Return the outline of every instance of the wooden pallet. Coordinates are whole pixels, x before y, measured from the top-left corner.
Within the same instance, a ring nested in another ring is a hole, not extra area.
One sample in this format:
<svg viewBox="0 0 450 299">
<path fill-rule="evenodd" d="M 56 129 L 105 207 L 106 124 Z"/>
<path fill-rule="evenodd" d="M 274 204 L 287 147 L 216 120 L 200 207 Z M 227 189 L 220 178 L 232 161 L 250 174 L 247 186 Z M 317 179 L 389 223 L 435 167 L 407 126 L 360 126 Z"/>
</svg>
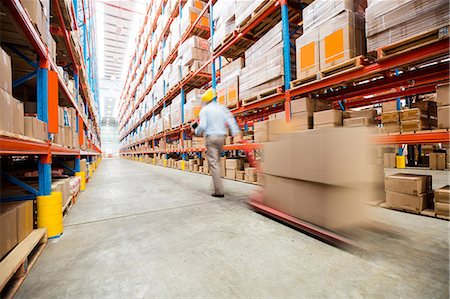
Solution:
<svg viewBox="0 0 450 299">
<path fill-rule="evenodd" d="M 449 38 L 449 26 L 445 26 L 440 28 L 430 30 L 426 32 L 419 34 L 413 36 L 400 41 L 385 47 L 376 50 L 378 60 L 384 60 L 392 57 L 397 56 L 409 51 L 413 50 L 417 48 L 423 47 L 436 42 L 443 39 Z"/>
<path fill-rule="evenodd" d="M 321 79 L 321 74 L 319 73 L 304 77 L 291 81 L 290 85 L 292 89 L 293 88 L 310 83 L 314 82 Z"/>
<path fill-rule="evenodd" d="M 242 100 L 242 105 L 245 106 L 259 102 L 264 100 L 273 96 L 281 93 L 283 87 L 282 86 L 279 86 L 268 89 L 257 95 L 253 96 L 247 98 Z"/>
<path fill-rule="evenodd" d="M 232 40 L 234 36 L 234 32 L 233 32 L 229 34 L 223 39 L 223 40 L 220 44 L 215 47 L 214 52 L 216 53 L 218 52 Z"/>
<path fill-rule="evenodd" d="M 415 211 L 404 209 L 392 207 L 386 204 L 386 202 L 384 202 L 379 205 L 380 207 L 392 210 L 400 211 L 401 212 L 405 212 L 411 214 L 424 216 L 441 219 L 449 221 L 450 219 L 450 217 L 443 215 L 438 215 L 431 209 L 426 209 L 422 211 Z"/>
<path fill-rule="evenodd" d="M 320 72 L 322 78 L 328 77 L 336 75 L 341 74 L 362 68 L 364 63 L 364 57 L 362 56 L 358 56 L 344 62 L 328 68 Z"/>
<path fill-rule="evenodd" d="M 276 0 L 266 0 L 261 3 L 251 14 L 251 15 L 244 19 L 241 23 L 237 25 L 237 31 L 240 32 L 244 31 L 252 22 L 254 20 L 260 16 L 262 14 L 268 9 L 275 4 Z"/>
<path fill-rule="evenodd" d="M 35 229 L 6 256 L 0 263 L 0 298 L 13 298 L 16 293 L 45 247 L 47 243 L 47 229 L 43 228 L 39 229 Z"/>
</svg>

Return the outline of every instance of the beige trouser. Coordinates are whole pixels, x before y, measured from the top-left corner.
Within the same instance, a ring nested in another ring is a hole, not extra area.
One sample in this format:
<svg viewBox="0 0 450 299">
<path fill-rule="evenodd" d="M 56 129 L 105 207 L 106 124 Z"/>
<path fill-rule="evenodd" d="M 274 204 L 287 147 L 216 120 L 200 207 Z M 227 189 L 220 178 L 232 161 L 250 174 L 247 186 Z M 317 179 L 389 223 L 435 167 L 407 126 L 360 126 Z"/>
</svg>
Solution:
<svg viewBox="0 0 450 299">
<path fill-rule="evenodd" d="M 205 139 L 206 150 L 206 154 L 208 161 L 213 180 L 214 188 L 214 194 L 220 195 L 224 195 L 224 190 L 221 176 L 220 159 L 222 150 L 223 152 L 223 147 L 225 140 L 225 136 L 207 136 Z"/>
</svg>

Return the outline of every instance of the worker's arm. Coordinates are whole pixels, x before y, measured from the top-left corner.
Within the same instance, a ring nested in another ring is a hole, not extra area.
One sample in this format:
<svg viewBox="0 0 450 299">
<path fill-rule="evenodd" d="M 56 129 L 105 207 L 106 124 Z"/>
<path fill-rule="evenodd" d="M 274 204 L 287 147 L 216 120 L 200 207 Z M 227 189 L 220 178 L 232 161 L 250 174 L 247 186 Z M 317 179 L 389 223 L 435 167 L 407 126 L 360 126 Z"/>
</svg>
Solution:
<svg viewBox="0 0 450 299">
<path fill-rule="evenodd" d="M 206 111 L 203 108 L 200 112 L 199 116 L 200 122 L 199 120 L 199 124 L 195 130 L 195 135 L 200 135 L 205 131 L 207 123 Z"/>
<path fill-rule="evenodd" d="M 240 130 L 235 118 L 231 112 L 228 108 L 224 107 L 225 111 L 225 119 L 230 129 L 233 136 L 238 136 L 236 135 L 240 134 Z"/>
</svg>

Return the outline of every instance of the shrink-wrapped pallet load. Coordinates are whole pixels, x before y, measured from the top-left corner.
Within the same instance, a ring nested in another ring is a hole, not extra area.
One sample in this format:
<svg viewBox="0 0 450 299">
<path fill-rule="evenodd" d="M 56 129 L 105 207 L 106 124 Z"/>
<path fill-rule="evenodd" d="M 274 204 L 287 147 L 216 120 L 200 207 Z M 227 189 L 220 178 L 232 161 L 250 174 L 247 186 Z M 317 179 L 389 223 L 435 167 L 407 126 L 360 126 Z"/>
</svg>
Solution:
<svg viewBox="0 0 450 299">
<path fill-rule="evenodd" d="M 394 43 L 449 25 L 449 4 L 448 0 L 369 0 L 366 12 L 366 23 L 367 49 L 369 52 Z"/>
</svg>

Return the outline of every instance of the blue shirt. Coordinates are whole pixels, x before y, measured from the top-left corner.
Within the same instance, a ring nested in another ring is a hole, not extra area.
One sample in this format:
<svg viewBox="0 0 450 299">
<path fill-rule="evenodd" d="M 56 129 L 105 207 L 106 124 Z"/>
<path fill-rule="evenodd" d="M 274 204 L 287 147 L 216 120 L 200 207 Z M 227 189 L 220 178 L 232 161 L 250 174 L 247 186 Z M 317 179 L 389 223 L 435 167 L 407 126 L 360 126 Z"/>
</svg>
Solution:
<svg viewBox="0 0 450 299">
<path fill-rule="evenodd" d="M 215 101 L 212 101 L 202 108 L 199 115 L 200 121 L 198 126 L 195 131 L 195 135 L 199 135 L 203 133 L 207 136 L 223 136 L 227 135 L 226 123 L 230 129 L 233 136 L 234 136 L 240 132 L 240 130 L 236 121 L 229 109 L 224 106 L 220 105 Z"/>
</svg>

